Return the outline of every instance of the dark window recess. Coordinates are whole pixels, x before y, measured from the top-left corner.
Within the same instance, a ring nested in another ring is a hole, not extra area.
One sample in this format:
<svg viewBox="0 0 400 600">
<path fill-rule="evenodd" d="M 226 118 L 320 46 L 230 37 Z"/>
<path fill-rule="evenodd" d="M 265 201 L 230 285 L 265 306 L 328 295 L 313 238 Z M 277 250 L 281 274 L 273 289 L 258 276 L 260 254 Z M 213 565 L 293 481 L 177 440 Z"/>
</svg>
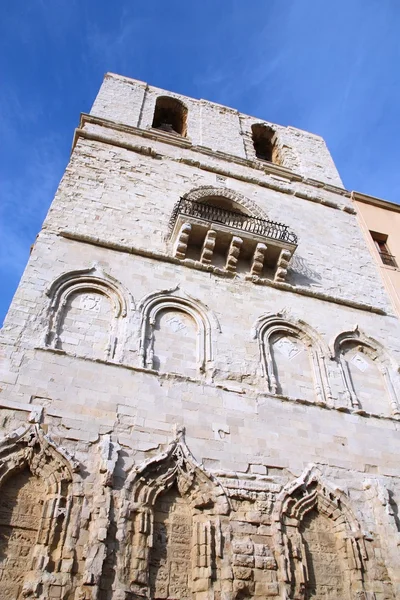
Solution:
<svg viewBox="0 0 400 600">
<path fill-rule="evenodd" d="M 152 126 L 152 127 L 170 133 L 186 136 L 187 107 L 181 102 L 174 98 L 163 96 L 157 98 Z"/>
<path fill-rule="evenodd" d="M 371 236 L 374 241 L 376 247 L 378 251 L 383 264 L 393 267 L 398 267 L 395 257 L 391 254 L 389 249 L 387 243 L 388 236 L 384 234 L 376 232 L 370 231 Z"/>
<path fill-rule="evenodd" d="M 254 124 L 252 127 L 252 136 L 256 157 L 263 160 L 276 163 L 276 151 L 274 144 L 275 132 L 269 127 L 263 124 Z"/>
</svg>

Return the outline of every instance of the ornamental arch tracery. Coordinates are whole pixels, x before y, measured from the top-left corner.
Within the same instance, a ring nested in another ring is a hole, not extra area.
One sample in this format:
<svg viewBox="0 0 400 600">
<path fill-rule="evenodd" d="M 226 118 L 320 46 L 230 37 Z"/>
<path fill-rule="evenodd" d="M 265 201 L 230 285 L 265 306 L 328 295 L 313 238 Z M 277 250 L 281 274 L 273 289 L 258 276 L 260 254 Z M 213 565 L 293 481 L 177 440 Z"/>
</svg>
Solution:
<svg viewBox="0 0 400 600">
<path fill-rule="evenodd" d="M 271 394 L 280 395 L 306 400 L 324 405 L 332 405 L 333 401 L 325 362 L 328 353 L 318 335 L 307 325 L 303 322 L 292 322 L 288 320 L 281 314 L 275 315 L 266 315 L 259 318 L 253 328 L 253 337 L 258 339 L 262 372 L 268 383 L 268 389 Z"/>
<path fill-rule="evenodd" d="M 175 289 L 153 293 L 145 298 L 138 307 L 141 313 L 139 354 L 141 367 L 170 372 L 182 372 L 195 375 L 199 371 L 204 373 L 213 360 L 212 329 L 219 331 L 219 325 L 214 315 L 210 313 L 206 307 L 196 300 Z"/>
<path fill-rule="evenodd" d="M 285 589 L 285 597 L 295 600 L 317 597 L 322 599 L 351 600 L 356 597 L 361 597 L 365 589 L 368 556 L 362 531 L 348 504 L 348 499 L 343 492 L 323 481 L 316 467 L 308 468 L 302 476 L 286 486 L 277 498 L 273 514 L 276 549 L 280 565 L 281 579 Z"/>
<path fill-rule="evenodd" d="M 211 589 L 213 580 L 218 577 L 217 573 L 222 552 L 220 516 L 229 513 L 228 501 L 220 484 L 198 464 L 188 450 L 181 431 L 165 452 L 147 461 L 133 471 L 127 482 L 121 498 L 121 511 L 118 523 L 118 537 L 121 543 L 120 561 L 118 567 L 118 576 L 126 591 L 126 599 L 141 597 L 170 599 L 175 598 L 195 598 L 197 591 L 204 599 L 204 592 Z"/>
<path fill-rule="evenodd" d="M 398 378 L 396 367 L 384 349 L 377 341 L 366 337 L 357 327 L 352 331 L 344 332 L 338 335 L 333 344 L 333 354 L 338 364 L 341 373 L 345 400 L 348 407 L 353 410 L 375 414 L 386 415 L 390 414 L 396 418 L 400 418 L 400 408 L 398 394 L 396 390 Z"/>
<path fill-rule="evenodd" d="M 121 360 L 123 355 L 124 343 L 126 335 L 126 322 L 130 306 L 126 299 L 127 295 L 116 280 L 103 272 L 101 268 L 96 266 L 89 269 L 67 273 L 58 278 L 50 287 L 47 294 L 51 299 L 49 311 L 49 324 L 45 339 L 46 346 L 91 358 Z"/>
<path fill-rule="evenodd" d="M 267 215 L 255 202 L 236 191 L 229 188 L 212 186 L 203 186 L 190 191 L 183 196 L 183 199 L 195 202 L 204 203 L 208 203 L 213 201 L 216 206 L 220 205 L 223 208 L 236 210 L 245 214 L 262 219 L 268 219 Z"/>
<path fill-rule="evenodd" d="M 74 558 L 74 529 L 72 523 L 75 508 L 71 491 L 73 471 L 77 470 L 78 465 L 65 451 L 59 450 L 48 436 L 36 425 L 16 432 L 5 438 L 0 444 L 0 562 L 2 598 L 16 600 L 23 597 L 49 598 L 57 590 L 62 594 L 58 597 L 65 597 L 72 584 L 72 573 Z"/>
</svg>

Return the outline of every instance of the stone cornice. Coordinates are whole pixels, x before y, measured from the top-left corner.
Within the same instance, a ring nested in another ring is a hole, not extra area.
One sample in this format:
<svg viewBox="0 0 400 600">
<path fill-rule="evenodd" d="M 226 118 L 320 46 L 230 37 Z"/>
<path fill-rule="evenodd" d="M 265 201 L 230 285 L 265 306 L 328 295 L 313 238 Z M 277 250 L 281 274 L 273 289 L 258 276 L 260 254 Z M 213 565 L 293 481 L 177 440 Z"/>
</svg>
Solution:
<svg viewBox="0 0 400 600">
<path fill-rule="evenodd" d="M 220 175 L 256 185 L 303 199 L 352 214 L 356 214 L 355 208 L 324 198 L 314 190 L 321 190 L 345 197 L 350 197 L 350 191 L 316 180 L 303 177 L 283 167 L 258 161 L 253 161 L 201 146 L 193 146 L 190 140 L 164 132 L 152 129 L 145 130 L 86 114 L 82 114 L 79 128 L 75 129 L 72 147 L 74 149 L 79 138 L 95 141 L 116 146 L 157 159 L 165 158 Z M 120 132 L 128 135 L 159 142 L 193 151 L 201 156 L 208 157 L 254 170 L 254 175 L 247 175 L 236 173 L 221 165 L 212 165 L 190 157 L 175 157 L 161 154 L 149 146 L 138 145 L 126 140 L 117 139 L 111 132 Z M 294 182 L 301 183 L 310 187 L 310 190 L 296 190 L 289 186 Z M 84 129 L 85 125 L 94 125 L 102 128 L 105 132 L 98 133 Z M 266 181 L 257 177 L 257 173 L 271 176 L 271 181 Z M 111 134 L 106 134 L 108 129 Z"/>
<path fill-rule="evenodd" d="M 354 191 L 351 193 L 351 197 L 354 202 L 358 202 L 372 205 L 385 210 L 389 210 L 395 212 L 400 212 L 400 204 L 396 204 L 382 199 L 364 194 L 359 192 Z"/>
<path fill-rule="evenodd" d="M 140 256 L 187 267 L 206 272 L 211 272 L 217 276 L 228 278 L 236 278 L 235 274 L 211 265 L 205 265 L 197 261 L 189 259 L 180 260 L 165 253 L 158 252 L 101 239 L 97 237 L 91 236 L 70 231 L 63 231 L 58 234 L 64 238 L 82 243 L 86 243 L 104 248 L 126 253 Z M 388 315 L 383 309 L 364 303 L 354 301 L 338 297 L 322 292 L 306 288 L 302 286 L 295 286 L 290 284 L 252 276 L 246 276 L 242 281 L 248 281 L 260 285 L 305 296 L 324 301 L 341 305 L 355 309 L 370 312 L 381 315 Z"/>
</svg>

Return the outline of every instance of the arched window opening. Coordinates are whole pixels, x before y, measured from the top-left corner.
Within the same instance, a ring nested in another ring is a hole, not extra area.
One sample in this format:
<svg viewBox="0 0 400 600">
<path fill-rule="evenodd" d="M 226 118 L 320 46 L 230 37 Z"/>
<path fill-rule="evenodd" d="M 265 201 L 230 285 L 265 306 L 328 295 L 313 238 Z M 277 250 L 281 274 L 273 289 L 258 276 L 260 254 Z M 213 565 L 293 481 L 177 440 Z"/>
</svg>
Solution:
<svg viewBox="0 0 400 600">
<path fill-rule="evenodd" d="M 32 568 L 33 553 L 37 540 L 42 513 L 45 491 L 43 481 L 32 474 L 28 467 L 23 470 L 12 475 L 2 487 L 0 495 L 0 563 L 1 597 L 7 599 L 15 599 L 22 598 L 22 590 L 26 573 Z"/>
<path fill-rule="evenodd" d="M 174 98 L 163 96 L 157 98 L 156 102 L 152 128 L 178 135 L 186 136 L 187 109 L 182 102 Z"/>
<path fill-rule="evenodd" d="M 233 200 L 231 198 L 220 195 L 212 196 L 212 195 L 203 199 L 201 203 L 206 205 L 224 210 L 234 211 L 245 216 L 251 216 L 249 211 Z"/>
<path fill-rule="evenodd" d="M 275 133 L 273 129 L 263 124 L 254 124 L 252 127 L 252 137 L 256 156 L 258 159 L 279 164 L 276 146 L 275 145 Z"/>
<path fill-rule="evenodd" d="M 94 267 L 90 269 L 64 274 L 53 283 L 47 293 L 51 299 L 48 328 L 44 338 L 45 345 L 69 353 L 93 359 L 111 360 L 121 360 L 123 353 L 123 345 L 126 330 L 125 319 L 128 313 L 128 306 L 124 294 L 115 280 L 107 275 L 100 268 Z"/>
</svg>

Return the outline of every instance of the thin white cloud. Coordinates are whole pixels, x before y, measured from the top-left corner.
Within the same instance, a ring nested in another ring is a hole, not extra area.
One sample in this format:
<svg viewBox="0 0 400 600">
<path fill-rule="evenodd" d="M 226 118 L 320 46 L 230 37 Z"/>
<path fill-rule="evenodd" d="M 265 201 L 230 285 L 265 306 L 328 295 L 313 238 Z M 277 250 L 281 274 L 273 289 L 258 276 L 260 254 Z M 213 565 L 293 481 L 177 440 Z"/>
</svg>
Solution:
<svg viewBox="0 0 400 600">
<path fill-rule="evenodd" d="M 87 48 L 87 52 L 86 61 L 94 61 L 99 64 L 103 65 L 107 65 L 107 70 L 118 70 L 123 74 L 131 71 L 132 64 L 136 64 L 136 68 L 139 68 L 139 64 L 143 59 L 143 53 L 139 51 L 141 42 L 143 36 L 146 31 L 151 31 L 151 21 L 146 18 L 139 18 L 124 9 L 121 14 L 117 27 L 113 29 L 106 29 L 97 23 L 89 23 L 88 25 L 85 43 Z"/>
</svg>

